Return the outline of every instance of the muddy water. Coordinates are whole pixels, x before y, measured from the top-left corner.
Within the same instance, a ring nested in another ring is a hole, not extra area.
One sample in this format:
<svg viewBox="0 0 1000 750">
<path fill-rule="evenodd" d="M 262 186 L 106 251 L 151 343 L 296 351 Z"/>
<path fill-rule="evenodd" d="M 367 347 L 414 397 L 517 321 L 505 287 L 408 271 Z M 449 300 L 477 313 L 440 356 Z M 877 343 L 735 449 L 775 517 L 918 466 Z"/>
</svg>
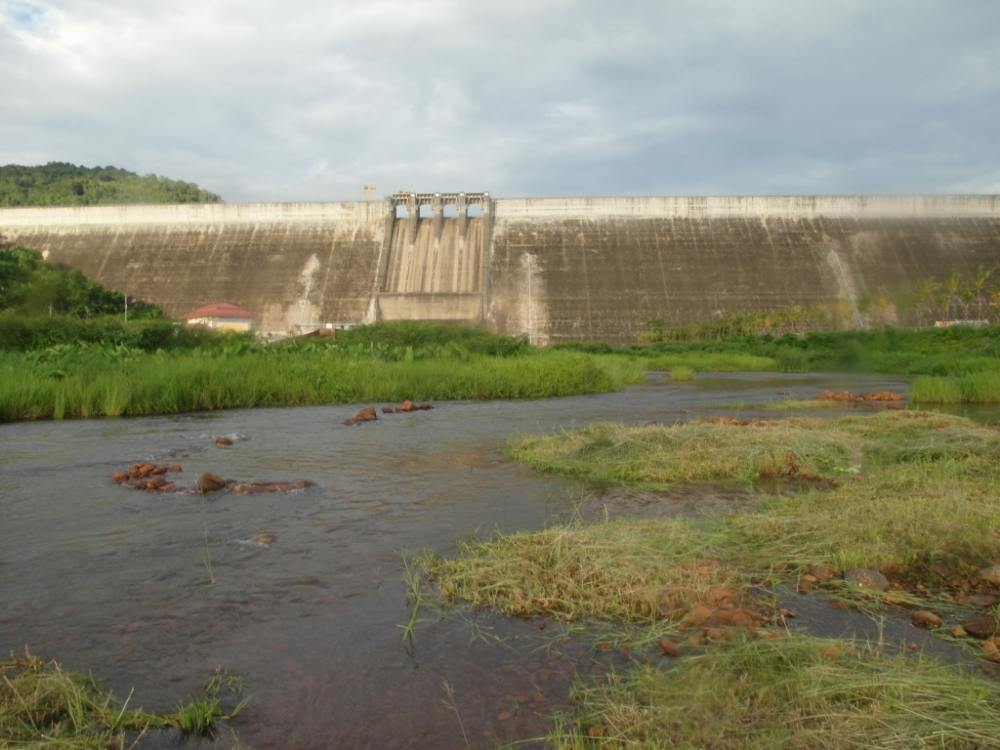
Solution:
<svg viewBox="0 0 1000 750">
<path fill-rule="evenodd" d="M 483 616 L 431 618 L 419 625 L 413 649 L 404 648 L 399 625 L 409 618 L 400 552 L 426 549 L 450 555 L 457 540 L 471 535 L 538 527 L 576 512 L 581 488 L 504 461 L 501 454 L 508 436 L 582 425 L 594 420 L 672 421 L 734 411 L 712 405 L 807 397 L 822 389 L 905 390 L 905 383 L 889 376 L 724 375 L 678 384 L 657 380 L 618 394 L 516 402 L 448 402 L 429 412 L 386 416 L 376 423 L 349 428 L 341 424 L 357 407 L 250 410 L 154 418 L 0 425 L 0 652 L 30 650 L 94 673 L 123 696 L 134 685 L 136 704 L 164 710 L 196 689 L 216 666 L 241 674 L 253 699 L 234 726 L 249 747 L 454 748 L 542 736 L 552 711 L 564 705 L 571 675 L 601 673 L 615 655 L 591 651 L 587 642 L 554 639 L 555 627 Z M 179 462 L 189 480 L 207 470 L 236 479 L 309 479 L 317 485 L 292 495 L 154 496 L 112 485 L 109 474 L 141 459 Z M 620 496 L 626 512 L 690 512 L 690 499 L 674 496 L 659 504 Z M 229 448 L 212 446 L 211 436 L 231 432 L 249 437 Z M 719 492 L 710 498 L 713 508 L 746 501 L 744 494 Z M 267 546 L 252 541 L 262 531 L 274 536 Z M 614 493 L 601 502 L 614 509 Z"/>
</svg>

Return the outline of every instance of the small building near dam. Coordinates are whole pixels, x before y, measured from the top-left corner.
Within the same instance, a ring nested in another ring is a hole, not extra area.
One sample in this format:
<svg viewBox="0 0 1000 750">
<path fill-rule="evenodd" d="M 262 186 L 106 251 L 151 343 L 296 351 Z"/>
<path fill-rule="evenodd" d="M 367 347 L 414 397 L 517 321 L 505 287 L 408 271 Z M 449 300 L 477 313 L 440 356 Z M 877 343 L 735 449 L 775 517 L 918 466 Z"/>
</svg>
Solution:
<svg viewBox="0 0 1000 750">
<path fill-rule="evenodd" d="M 188 326 L 203 326 L 215 330 L 222 331 L 247 332 L 253 330 L 253 313 L 233 304 L 225 302 L 218 302 L 206 305 L 182 315 Z"/>
</svg>

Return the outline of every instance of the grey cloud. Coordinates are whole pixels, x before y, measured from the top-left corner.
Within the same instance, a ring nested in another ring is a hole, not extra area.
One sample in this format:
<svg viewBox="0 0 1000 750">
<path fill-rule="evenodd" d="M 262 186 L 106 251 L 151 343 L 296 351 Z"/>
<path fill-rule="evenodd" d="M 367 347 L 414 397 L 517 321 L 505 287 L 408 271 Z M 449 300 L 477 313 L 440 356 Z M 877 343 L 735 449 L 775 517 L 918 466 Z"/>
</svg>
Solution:
<svg viewBox="0 0 1000 750">
<path fill-rule="evenodd" d="M 456 0 L 337 2 L 206 1 L 195 7 L 166 1 L 0 0 L 0 84 L 6 107 L 0 126 L 0 162 L 68 161 L 117 165 L 196 181 L 234 201 L 357 198 L 362 184 L 374 182 L 381 189 L 489 189 L 496 194 L 757 193 L 1000 190 L 995 124 L 1000 118 L 1000 6 L 991 0 L 950 3 L 943 0 L 698 2 L 653 0 L 619 3 L 562 0 L 475 5 Z"/>
</svg>

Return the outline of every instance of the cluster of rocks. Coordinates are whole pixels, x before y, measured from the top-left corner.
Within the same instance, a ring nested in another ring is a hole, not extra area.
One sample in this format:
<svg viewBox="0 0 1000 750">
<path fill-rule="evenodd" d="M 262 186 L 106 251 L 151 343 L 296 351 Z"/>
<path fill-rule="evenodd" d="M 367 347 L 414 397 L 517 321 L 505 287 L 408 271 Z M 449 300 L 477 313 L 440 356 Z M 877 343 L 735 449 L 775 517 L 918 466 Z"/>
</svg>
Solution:
<svg viewBox="0 0 1000 750">
<path fill-rule="evenodd" d="M 150 463 L 136 463 L 124 471 L 115 472 L 112 476 L 112 480 L 116 483 L 124 485 L 133 489 L 151 492 L 173 492 L 177 491 L 176 485 L 164 476 L 169 473 L 179 473 L 184 469 L 179 465 L 162 465 Z"/>
<path fill-rule="evenodd" d="M 897 393 L 889 391 L 881 391 L 855 394 L 847 391 L 834 391 L 826 390 L 816 396 L 814 400 L 820 400 L 851 404 L 877 404 L 892 408 L 902 408 L 903 397 Z"/>
<path fill-rule="evenodd" d="M 242 482 L 238 480 L 227 479 L 215 474 L 206 472 L 198 480 L 198 491 L 204 494 L 208 494 L 225 490 L 231 492 L 241 494 L 269 494 L 281 492 L 285 493 L 305 489 L 313 484 L 305 480 L 287 481 L 264 481 Z"/>
<path fill-rule="evenodd" d="M 429 403 L 415 403 L 409 399 L 394 407 L 382 407 L 383 414 L 404 413 L 408 413 L 433 409 L 433 405 Z M 378 420 L 378 415 L 374 407 L 364 407 L 358 411 L 356 415 L 344 421 L 344 425 L 351 426 Z"/>
<path fill-rule="evenodd" d="M 959 638 L 973 638 L 981 640 L 985 658 L 1000 664 L 1000 624 L 992 610 L 984 613 L 971 614 L 949 629 L 949 635 Z M 901 606 L 913 606 L 905 596 L 899 596 L 890 590 L 891 582 L 881 571 L 865 568 L 854 568 L 844 572 L 842 579 L 859 590 L 881 593 L 884 602 Z M 1000 601 L 998 594 L 989 592 L 988 589 L 1000 588 L 1000 563 L 979 570 L 974 585 L 986 593 L 964 594 L 957 597 L 960 602 L 977 607 L 992 608 Z M 831 566 L 822 565 L 814 568 L 812 573 L 801 576 L 798 583 L 798 592 L 807 593 L 839 576 Z M 916 627 L 927 630 L 937 630 L 944 625 L 942 617 L 929 609 L 915 609 L 910 615 L 910 621 Z"/>
<path fill-rule="evenodd" d="M 149 492 L 184 494 L 206 494 L 225 491 L 241 494 L 259 494 L 286 493 L 304 489 L 312 484 L 306 480 L 286 481 L 262 481 L 244 482 L 224 478 L 209 472 L 203 473 L 195 486 L 181 487 L 165 476 L 170 473 L 179 473 L 183 471 L 181 465 L 161 465 L 150 463 L 138 463 L 131 466 L 125 471 L 115 472 L 112 476 L 112 481 L 137 490 Z"/>
<path fill-rule="evenodd" d="M 696 648 L 707 642 L 716 642 L 730 640 L 741 632 L 757 638 L 774 638 L 783 636 L 783 631 L 767 628 L 771 624 L 795 617 L 795 613 L 783 607 L 776 612 L 764 612 L 754 609 L 747 597 L 726 586 L 715 586 L 708 591 L 702 603 L 693 606 L 680 620 L 679 629 L 687 632 L 687 636 L 681 643 L 666 637 L 659 641 L 660 652 L 665 656 L 680 657 L 686 648 Z"/>
</svg>

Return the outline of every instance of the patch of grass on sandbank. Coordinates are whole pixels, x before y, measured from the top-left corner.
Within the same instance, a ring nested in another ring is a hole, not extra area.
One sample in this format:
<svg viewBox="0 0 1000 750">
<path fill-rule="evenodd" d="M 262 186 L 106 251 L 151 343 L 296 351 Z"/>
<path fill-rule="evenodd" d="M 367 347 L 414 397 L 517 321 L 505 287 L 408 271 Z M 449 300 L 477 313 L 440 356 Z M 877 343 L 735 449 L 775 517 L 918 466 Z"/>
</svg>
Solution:
<svg viewBox="0 0 1000 750">
<path fill-rule="evenodd" d="M 776 420 L 752 420 L 750 425 L 708 421 L 661 426 L 628 426 L 612 423 L 598 423 L 576 430 L 521 440 L 508 447 L 508 456 L 539 469 L 596 481 L 660 486 L 678 482 L 725 480 L 748 482 L 771 477 L 837 478 L 858 473 L 865 464 L 879 463 L 887 455 L 917 451 L 915 455 L 968 455 L 969 450 L 985 450 L 998 442 L 996 432 L 959 418 L 915 412 L 887 412 L 874 415 L 845 416 L 835 420 L 806 417 Z"/>
<path fill-rule="evenodd" d="M 972 373 L 955 377 L 939 377 L 929 376 L 916 378 L 911 388 L 911 398 L 914 402 L 951 404 L 960 403 L 1000 403 L 1000 371 Z"/>
<path fill-rule="evenodd" d="M 585 748 L 673 748 L 677 750 L 857 750 L 873 748 L 968 750 L 1000 747 L 1000 694 L 993 683 L 928 658 L 886 654 L 873 646 L 816 638 L 790 637 L 773 640 L 736 640 L 687 659 L 671 670 L 640 667 L 624 677 L 612 677 L 606 686 L 576 689 L 573 712 L 560 718 L 548 744 L 560 750 L 581 750 Z"/>
<path fill-rule="evenodd" d="M 820 565 L 841 572 L 856 566 L 881 570 L 898 586 L 930 597 L 958 595 L 983 587 L 976 577 L 977 570 L 1000 560 L 1000 494 L 1000 432 L 957 417 L 909 412 L 889 412 L 831 420 L 793 419 L 758 425 L 691 423 L 669 427 L 601 425 L 520 442 L 510 454 L 537 467 L 596 480 L 644 484 L 727 479 L 747 483 L 776 474 L 800 479 L 800 491 L 764 498 L 759 509 L 701 519 L 614 520 L 593 524 L 570 524 L 537 532 L 511 534 L 463 545 L 455 559 L 430 558 L 424 562 L 446 600 L 462 600 L 514 614 L 546 614 L 568 619 L 597 618 L 676 622 L 720 585 L 739 589 L 748 580 L 791 581 Z M 833 482 L 801 481 L 802 477 L 829 477 Z"/>
<path fill-rule="evenodd" d="M 428 575 L 438 583 L 438 592 L 447 603 L 465 601 L 516 616 L 542 614 L 564 620 L 596 619 L 634 621 L 679 620 L 697 603 L 710 603 L 715 588 L 741 586 L 747 579 L 737 568 L 718 563 L 714 536 L 692 523 L 668 519 L 647 521 L 616 521 L 555 527 L 538 532 L 503 535 L 489 542 L 475 541 L 463 543 L 454 559 L 431 557 L 421 560 Z"/>
<path fill-rule="evenodd" d="M 219 694 L 225 680 L 218 676 L 208 682 L 204 696 L 189 703 L 178 705 L 174 713 L 153 713 L 129 706 L 129 700 L 122 702 L 100 688 L 91 676 L 65 671 L 55 662 L 45 662 L 33 655 L 0 660 L 0 747 L 21 747 L 42 750 L 69 748 L 76 750 L 101 750 L 130 747 L 137 737 L 150 730 L 176 728 L 187 734 L 213 736 L 217 722 L 232 719 L 245 704 L 241 703 L 229 711 L 222 707 Z"/>
</svg>

